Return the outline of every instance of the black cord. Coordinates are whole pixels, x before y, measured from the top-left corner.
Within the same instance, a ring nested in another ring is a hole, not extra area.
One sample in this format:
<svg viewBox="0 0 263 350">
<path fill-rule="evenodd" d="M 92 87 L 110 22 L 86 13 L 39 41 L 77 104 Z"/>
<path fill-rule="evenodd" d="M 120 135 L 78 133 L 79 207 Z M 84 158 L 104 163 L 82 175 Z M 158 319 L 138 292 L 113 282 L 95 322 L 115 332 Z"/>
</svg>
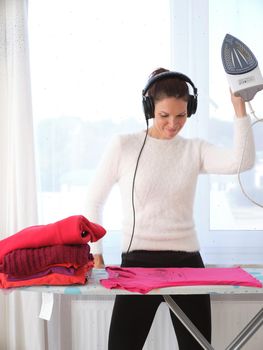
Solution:
<svg viewBox="0 0 263 350">
<path fill-rule="evenodd" d="M 133 218 L 133 225 L 131 237 L 130 241 L 126 254 L 128 254 L 133 240 L 135 229 L 135 211 L 134 196 L 135 180 L 138 166 L 141 155 L 146 142 L 147 137 L 149 129 L 148 126 L 148 119 L 146 119 L 147 127 L 144 140 L 136 162 L 135 170 L 133 178 L 132 187 L 132 200 Z"/>
</svg>

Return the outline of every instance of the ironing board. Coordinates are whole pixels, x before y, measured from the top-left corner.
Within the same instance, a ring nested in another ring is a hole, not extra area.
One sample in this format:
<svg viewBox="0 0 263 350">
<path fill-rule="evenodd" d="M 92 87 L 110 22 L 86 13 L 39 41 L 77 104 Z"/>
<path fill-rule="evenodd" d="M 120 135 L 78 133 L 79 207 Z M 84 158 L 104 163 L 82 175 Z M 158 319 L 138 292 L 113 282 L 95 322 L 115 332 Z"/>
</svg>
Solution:
<svg viewBox="0 0 263 350">
<path fill-rule="evenodd" d="M 199 294 L 222 295 L 239 295 L 243 294 L 250 295 L 259 295 L 263 296 L 263 288 L 259 288 L 242 286 L 220 285 L 199 285 L 195 286 L 187 286 L 169 287 L 151 290 L 147 295 L 162 295 L 168 306 L 172 311 L 190 332 L 205 350 L 215 350 L 212 346 L 204 337 L 180 308 L 173 300 L 170 295 L 177 294 Z M 59 294 L 70 295 L 93 295 L 100 296 L 134 294 L 139 294 L 119 289 L 106 289 L 100 284 L 100 280 L 108 277 L 107 272 L 103 269 L 93 269 L 87 284 L 82 286 L 32 286 L 19 288 L 19 290 L 28 291 L 33 291 L 43 293 Z M 241 349 L 244 345 L 263 324 L 263 304 L 261 309 L 241 331 L 227 347 L 226 350 L 236 350 Z M 263 283 L 263 268 L 245 268 L 246 271 Z"/>
</svg>

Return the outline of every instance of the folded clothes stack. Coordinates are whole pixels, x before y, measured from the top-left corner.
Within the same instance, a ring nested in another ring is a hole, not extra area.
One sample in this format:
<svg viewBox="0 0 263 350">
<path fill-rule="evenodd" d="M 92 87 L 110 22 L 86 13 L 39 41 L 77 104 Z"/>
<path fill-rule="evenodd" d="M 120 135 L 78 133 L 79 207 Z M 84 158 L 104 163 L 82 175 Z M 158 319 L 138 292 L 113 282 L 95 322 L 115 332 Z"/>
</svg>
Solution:
<svg viewBox="0 0 263 350">
<path fill-rule="evenodd" d="M 93 267 L 93 259 L 88 242 L 95 242 L 104 236 L 106 232 L 102 226 L 91 222 L 83 216 L 79 215 L 75 215 L 51 224 L 32 226 L 24 229 L 0 241 L 0 288 L 10 288 L 37 285 L 60 285 L 85 284 L 89 273 Z"/>
</svg>

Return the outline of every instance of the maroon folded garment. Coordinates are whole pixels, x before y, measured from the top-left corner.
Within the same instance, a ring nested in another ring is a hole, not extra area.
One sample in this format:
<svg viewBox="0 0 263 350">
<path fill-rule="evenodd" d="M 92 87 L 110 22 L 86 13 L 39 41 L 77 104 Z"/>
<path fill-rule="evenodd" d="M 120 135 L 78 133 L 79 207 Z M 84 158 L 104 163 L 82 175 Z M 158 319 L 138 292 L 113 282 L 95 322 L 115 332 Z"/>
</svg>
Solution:
<svg viewBox="0 0 263 350">
<path fill-rule="evenodd" d="M 52 273 L 62 274 L 68 276 L 72 276 L 76 273 L 75 272 L 76 269 L 72 267 L 68 268 L 63 266 L 52 266 L 48 268 L 42 271 L 41 271 L 29 276 L 18 277 L 9 276 L 8 274 L 7 281 L 17 281 L 32 280 L 36 278 L 42 277 Z"/>
<path fill-rule="evenodd" d="M 92 255 L 90 253 L 90 246 L 87 244 L 83 244 L 81 245 L 57 245 L 38 248 L 34 248 L 18 249 L 11 252 L 5 255 L 3 260 L 3 264 L 0 265 L 0 272 L 17 277 L 22 276 L 27 276 L 38 272 L 43 270 L 49 266 L 62 263 L 67 263 L 76 264 L 80 266 L 87 264 L 92 259 Z"/>
<path fill-rule="evenodd" d="M 46 246 L 59 245 L 84 244 L 90 241 L 93 242 L 97 241 L 105 235 L 106 231 L 103 227 L 90 221 L 82 215 L 75 215 L 53 223 L 45 225 L 40 225 L 28 227 L 0 241 L 0 262 L 1 264 L 5 255 L 13 250 L 25 248 L 37 248 Z"/>
</svg>

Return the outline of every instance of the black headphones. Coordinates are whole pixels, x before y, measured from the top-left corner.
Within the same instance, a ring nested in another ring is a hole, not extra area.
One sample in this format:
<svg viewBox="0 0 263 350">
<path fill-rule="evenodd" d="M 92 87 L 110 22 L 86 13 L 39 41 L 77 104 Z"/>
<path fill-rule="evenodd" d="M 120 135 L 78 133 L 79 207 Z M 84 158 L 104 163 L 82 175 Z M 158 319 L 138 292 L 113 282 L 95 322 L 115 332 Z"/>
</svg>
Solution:
<svg viewBox="0 0 263 350">
<path fill-rule="evenodd" d="M 158 81 L 171 78 L 175 78 L 179 79 L 188 83 L 192 86 L 194 95 L 189 95 L 189 98 L 187 106 L 187 117 L 189 117 L 196 112 L 197 108 L 197 89 L 191 80 L 185 75 L 181 73 L 177 72 L 167 71 L 168 72 L 163 72 L 151 78 L 150 79 L 145 87 L 142 92 L 142 100 L 143 108 L 146 120 L 147 122 L 148 120 L 149 119 L 154 118 L 154 107 L 155 109 L 154 102 L 152 96 L 148 96 L 146 95 L 150 87 Z"/>
</svg>

